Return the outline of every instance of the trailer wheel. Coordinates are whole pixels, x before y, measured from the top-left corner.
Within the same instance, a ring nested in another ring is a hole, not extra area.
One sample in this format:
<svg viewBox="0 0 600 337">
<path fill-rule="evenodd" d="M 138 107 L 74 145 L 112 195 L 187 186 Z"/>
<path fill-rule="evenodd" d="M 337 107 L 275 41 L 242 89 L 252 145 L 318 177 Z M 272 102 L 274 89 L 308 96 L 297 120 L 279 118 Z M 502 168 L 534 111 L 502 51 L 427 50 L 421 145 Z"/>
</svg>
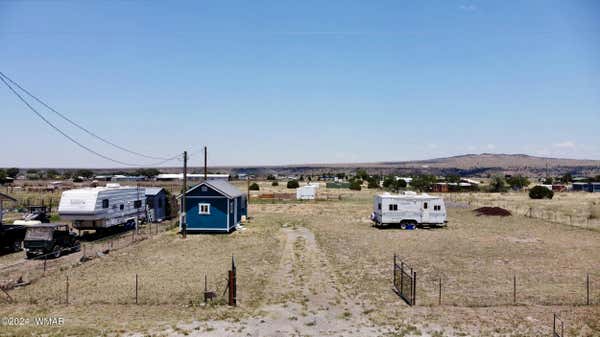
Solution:
<svg viewBox="0 0 600 337">
<path fill-rule="evenodd" d="M 13 247 L 12 248 L 13 252 L 16 252 L 21 251 L 22 247 L 22 241 L 21 241 L 18 240 L 13 243 Z"/>
<path fill-rule="evenodd" d="M 61 248 L 58 246 L 54 246 L 54 249 L 52 251 L 52 255 L 53 253 L 52 257 L 55 258 L 59 258 L 61 254 Z"/>
<path fill-rule="evenodd" d="M 401 222 L 400 225 L 400 227 L 402 230 L 406 230 L 407 226 L 408 225 L 404 222 Z"/>
</svg>

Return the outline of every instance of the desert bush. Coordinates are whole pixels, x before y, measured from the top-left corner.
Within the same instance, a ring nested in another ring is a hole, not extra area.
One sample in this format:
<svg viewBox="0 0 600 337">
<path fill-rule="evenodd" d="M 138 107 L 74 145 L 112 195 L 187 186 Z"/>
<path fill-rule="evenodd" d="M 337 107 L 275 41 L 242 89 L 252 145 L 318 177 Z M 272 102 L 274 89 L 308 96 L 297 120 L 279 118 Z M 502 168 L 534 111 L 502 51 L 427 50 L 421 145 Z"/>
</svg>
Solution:
<svg viewBox="0 0 600 337">
<path fill-rule="evenodd" d="M 553 191 L 543 186 L 534 186 L 529 192 L 529 197 L 532 199 L 543 199 L 545 198 L 552 199 L 554 195 Z"/>
<path fill-rule="evenodd" d="M 298 188 L 299 186 L 299 185 L 298 181 L 294 180 L 291 180 L 287 182 L 287 188 L 291 189 Z"/>
<path fill-rule="evenodd" d="M 507 188 L 505 180 L 502 176 L 496 175 L 491 178 L 491 179 L 489 187 L 490 187 L 490 192 L 506 192 Z"/>
<path fill-rule="evenodd" d="M 249 186 L 249 190 L 257 191 L 260 190 L 259 185 L 255 182 L 253 183 Z"/>
<path fill-rule="evenodd" d="M 274 186 L 279 186 L 278 181 L 273 181 L 271 185 Z"/>
<path fill-rule="evenodd" d="M 356 180 L 350 183 L 349 189 L 352 190 L 360 191 L 362 187 L 361 188 L 361 183 L 358 181 Z"/>
</svg>

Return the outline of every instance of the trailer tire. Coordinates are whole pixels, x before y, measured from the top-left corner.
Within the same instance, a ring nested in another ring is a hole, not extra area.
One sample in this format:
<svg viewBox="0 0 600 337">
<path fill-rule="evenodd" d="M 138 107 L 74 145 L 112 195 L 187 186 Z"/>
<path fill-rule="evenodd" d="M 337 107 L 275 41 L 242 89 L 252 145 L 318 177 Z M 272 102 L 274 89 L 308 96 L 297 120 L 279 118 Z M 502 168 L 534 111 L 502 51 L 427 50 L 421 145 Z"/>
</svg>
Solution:
<svg viewBox="0 0 600 337">
<path fill-rule="evenodd" d="M 21 241 L 18 240 L 13 243 L 13 247 L 12 248 L 13 252 L 16 252 L 21 251 L 22 247 L 22 241 Z"/>
<path fill-rule="evenodd" d="M 37 255 L 33 253 L 28 251 L 27 253 L 26 251 L 26 255 L 27 259 L 34 259 Z"/>
<path fill-rule="evenodd" d="M 61 256 L 62 250 L 59 246 L 54 246 L 53 250 L 52 251 L 52 257 L 55 258 L 59 258 Z"/>
</svg>

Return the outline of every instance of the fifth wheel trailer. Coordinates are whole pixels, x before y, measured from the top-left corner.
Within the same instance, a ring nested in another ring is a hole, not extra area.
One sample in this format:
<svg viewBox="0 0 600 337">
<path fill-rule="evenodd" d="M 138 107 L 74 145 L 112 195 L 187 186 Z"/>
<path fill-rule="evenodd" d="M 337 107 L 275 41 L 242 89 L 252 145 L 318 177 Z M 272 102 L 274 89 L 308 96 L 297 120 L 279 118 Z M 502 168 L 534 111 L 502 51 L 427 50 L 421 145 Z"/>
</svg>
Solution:
<svg viewBox="0 0 600 337">
<path fill-rule="evenodd" d="M 376 225 L 398 224 L 403 228 L 409 225 L 442 226 L 447 223 L 446 216 L 446 210 L 443 198 L 429 195 L 424 193 L 419 195 L 413 192 L 406 192 L 402 194 L 392 194 L 386 193 L 375 196 L 371 218 Z"/>
<path fill-rule="evenodd" d="M 146 216 L 145 210 L 146 206 L 145 189 L 139 187 L 121 186 L 118 184 L 107 184 L 106 187 L 83 188 L 64 191 L 62 194 L 59 205 L 58 212 L 62 220 L 71 220 L 74 228 L 79 229 L 105 230 L 117 226 L 124 226 L 127 228 L 134 228 L 136 221 L 145 220 Z"/>
</svg>

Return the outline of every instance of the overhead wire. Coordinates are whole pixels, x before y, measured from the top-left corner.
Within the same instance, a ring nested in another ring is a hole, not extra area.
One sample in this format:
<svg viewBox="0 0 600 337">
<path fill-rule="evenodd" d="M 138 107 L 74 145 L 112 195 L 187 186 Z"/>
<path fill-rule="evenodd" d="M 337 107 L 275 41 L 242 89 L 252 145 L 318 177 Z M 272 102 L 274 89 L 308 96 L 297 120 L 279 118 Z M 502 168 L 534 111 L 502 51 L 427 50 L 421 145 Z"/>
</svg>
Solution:
<svg viewBox="0 0 600 337">
<path fill-rule="evenodd" d="M 131 163 L 115 159 L 96 151 L 89 147 L 83 144 L 72 137 L 48 120 L 45 116 L 36 109 L 21 95 L 9 84 L 2 73 L 0 71 L 0 79 L 19 100 L 23 103 L 33 112 L 48 125 L 53 129 L 69 140 L 73 143 L 87 151 L 95 155 L 111 162 L 127 166 L 143 167 L 146 166 L 158 166 L 163 164 L 167 162 L 181 157 L 181 154 L 168 158 L 164 158 L 162 161 L 154 163 L 141 165 L 135 163 Z"/>
<path fill-rule="evenodd" d="M 107 139 L 100 136 L 86 128 L 81 125 L 58 111 L 23 87 L 18 83 L 7 76 L 7 75 L 0 71 L 0 75 L 27 95 L 72 125 L 78 128 L 93 137 L 105 143 L 125 152 L 139 156 L 149 159 L 165 160 L 170 158 L 162 157 L 152 156 L 138 152 L 117 144 Z"/>
</svg>

